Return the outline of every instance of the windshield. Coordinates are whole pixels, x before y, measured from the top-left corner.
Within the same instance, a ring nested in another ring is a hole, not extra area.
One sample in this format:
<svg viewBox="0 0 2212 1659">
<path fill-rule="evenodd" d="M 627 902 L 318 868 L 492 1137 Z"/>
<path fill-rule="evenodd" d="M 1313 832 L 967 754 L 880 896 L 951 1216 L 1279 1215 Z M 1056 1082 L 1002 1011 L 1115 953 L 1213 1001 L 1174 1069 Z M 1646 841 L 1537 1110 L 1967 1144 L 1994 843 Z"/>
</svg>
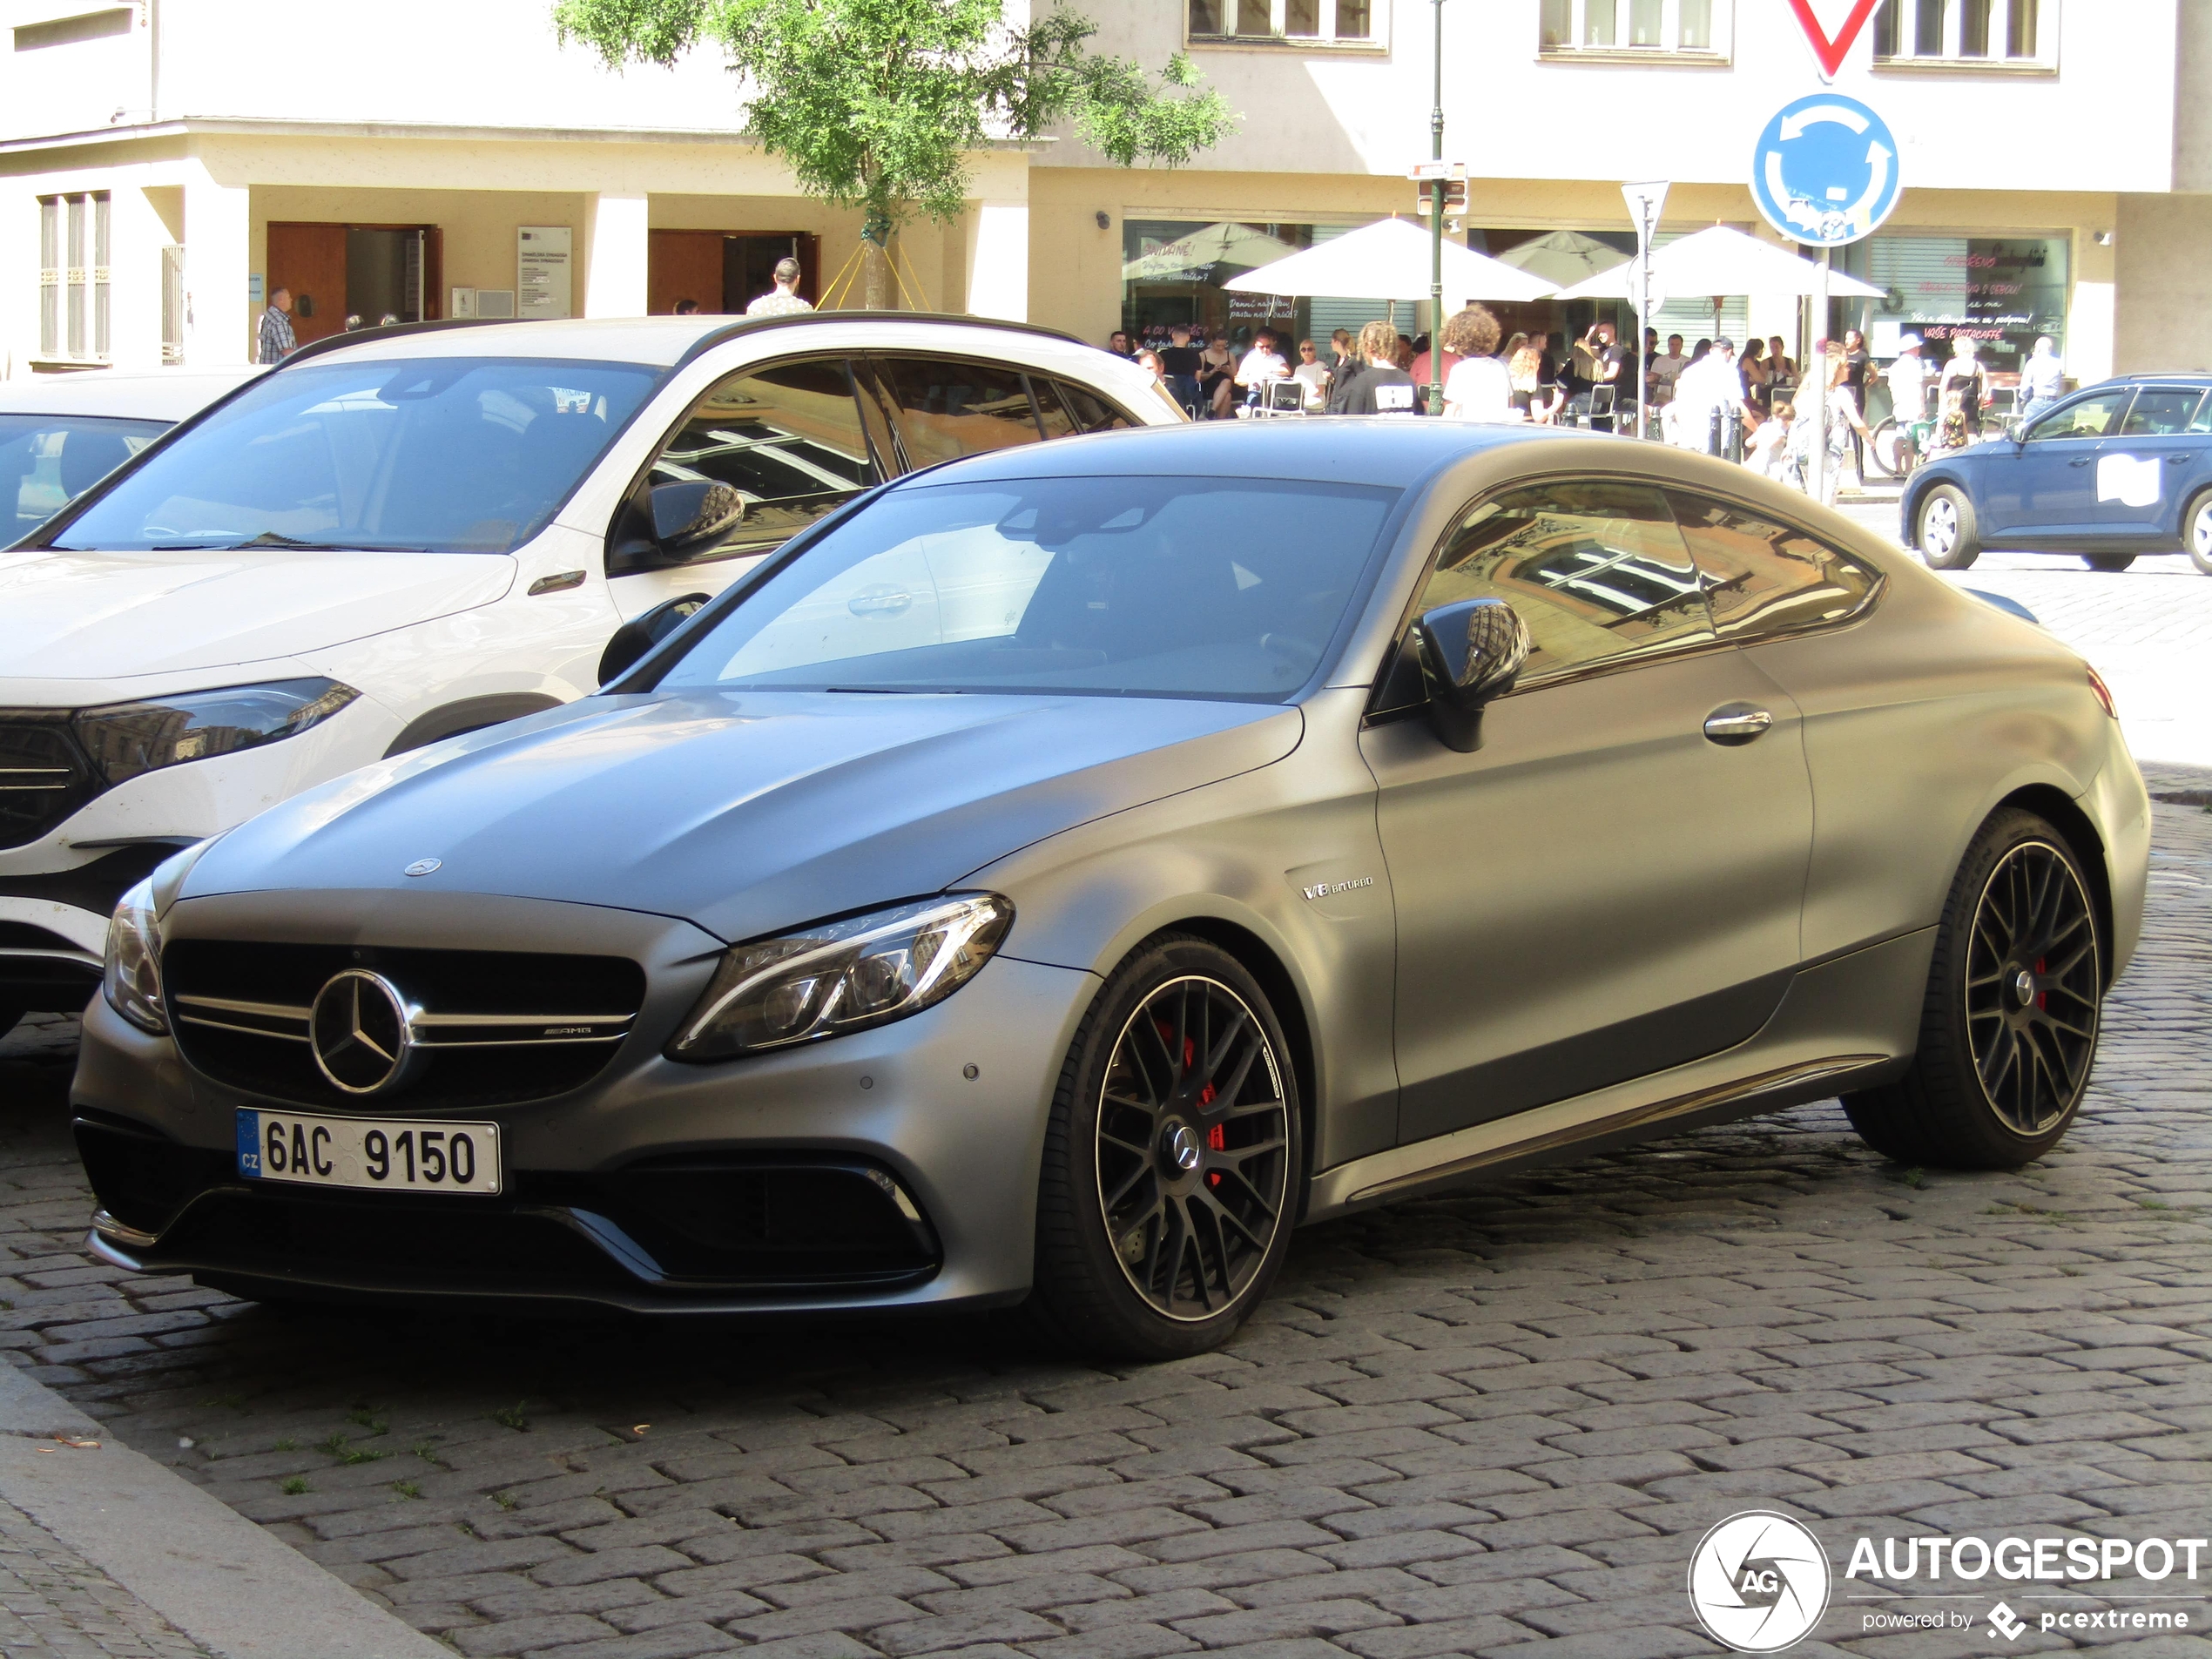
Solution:
<svg viewBox="0 0 2212 1659">
<path fill-rule="evenodd" d="M 341 360 L 286 369 L 259 381 L 100 497 L 50 543 L 54 548 L 132 551 L 260 545 L 504 554 L 536 535 L 655 387 L 663 371 L 642 365 L 466 358 Z"/>
<path fill-rule="evenodd" d="M 21 538 L 159 435 L 171 424 L 165 421 L 57 415 L 0 414 L 0 547 Z"/>
<path fill-rule="evenodd" d="M 661 687 L 899 691 L 1041 691 L 1278 701 L 1310 678 L 1360 583 L 1396 490 L 1276 480 L 1170 477 L 1081 477 L 917 487 L 891 492 L 830 532 L 736 606 L 660 678 Z"/>
</svg>

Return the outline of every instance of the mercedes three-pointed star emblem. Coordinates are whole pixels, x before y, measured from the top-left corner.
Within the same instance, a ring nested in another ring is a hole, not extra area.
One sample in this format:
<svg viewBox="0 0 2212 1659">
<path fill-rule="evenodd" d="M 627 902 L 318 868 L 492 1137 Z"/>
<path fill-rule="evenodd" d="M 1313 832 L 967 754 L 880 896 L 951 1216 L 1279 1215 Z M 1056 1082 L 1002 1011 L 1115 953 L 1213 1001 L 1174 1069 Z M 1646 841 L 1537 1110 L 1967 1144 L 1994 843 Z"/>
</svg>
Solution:
<svg viewBox="0 0 2212 1659">
<path fill-rule="evenodd" d="M 310 1046 L 319 1069 L 335 1087 L 346 1093 L 365 1096 L 395 1085 L 408 1069 L 415 1049 L 411 1022 L 416 1012 L 397 988 L 378 973 L 357 968 L 342 971 L 326 982 L 314 999 L 310 1015 Z"/>
</svg>

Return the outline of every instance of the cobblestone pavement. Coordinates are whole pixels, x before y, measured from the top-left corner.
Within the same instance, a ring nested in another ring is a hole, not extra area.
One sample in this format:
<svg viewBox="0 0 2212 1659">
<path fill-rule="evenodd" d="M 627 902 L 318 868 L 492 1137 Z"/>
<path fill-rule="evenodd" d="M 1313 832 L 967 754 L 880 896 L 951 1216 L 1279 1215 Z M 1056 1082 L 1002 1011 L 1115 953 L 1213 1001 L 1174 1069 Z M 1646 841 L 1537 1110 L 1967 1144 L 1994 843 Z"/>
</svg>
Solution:
<svg viewBox="0 0 2212 1659">
<path fill-rule="evenodd" d="M 1710 1650 L 1682 1590 L 1694 1540 L 1736 1510 L 1777 1506 L 1808 1520 L 1841 1568 L 1854 1537 L 1894 1532 L 2204 1537 L 2212 1486 L 2212 814 L 2161 806 L 2148 941 L 2111 1004 L 2104 1055 L 2083 1118 L 2054 1157 L 2015 1175 L 1960 1176 L 1885 1165 L 1830 1104 L 1321 1225 L 1300 1235 L 1278 1291 L 1228 1352 L 1176 1365 L 1109 1372 L 1040 1356 L 996 1322 L 679 1332 L 266 1312 L 175 1282 L 123 1281 L 80 1251 L 87 1201 L 62 1130 L 63 1034 L 14 1040 L 0 1069 L 0 1347 L 111 1426 L 464 1654 L 641 1659 L 738 1650 L 826 1659 L 960 1652 L 996 1659 L 1126 1659 L 1205 1649 L 1279 1659 L 1395 1659 L 1521 1648 L 1534 1659 L 1635 1659 Z M 1896 1602 L 1867 1579 L 1842 1580 L 1819 1635 L 1852 1653 L 1903 1658 L 2068 1646 L 2038 1615 L 2090 1605 L 2061 1586 L 2001 1586 L 2031 1629 L 2006 1644 L 1981 1627 L 1999 1588 L 1943 1603 Z M 1955 1632 L 1865 1635 L 1869 1614 L 1937 1605 L 1971 1621 Z M 2115 1590 L 2188 1599 L 2120 1604 L 2212 1620 L 2205 1589 L 2178 1576 Z M 2212 1651 L 2199 1635 L 2166 1634 L 2123 1649 L 2143 1656 Z"/>
<path fill-rule="evenodd" d="M 205 1651 L 14 1507 L 0 1501 L 0 1654 L 10 1659 L 208 1659 Z"/>
</svg>

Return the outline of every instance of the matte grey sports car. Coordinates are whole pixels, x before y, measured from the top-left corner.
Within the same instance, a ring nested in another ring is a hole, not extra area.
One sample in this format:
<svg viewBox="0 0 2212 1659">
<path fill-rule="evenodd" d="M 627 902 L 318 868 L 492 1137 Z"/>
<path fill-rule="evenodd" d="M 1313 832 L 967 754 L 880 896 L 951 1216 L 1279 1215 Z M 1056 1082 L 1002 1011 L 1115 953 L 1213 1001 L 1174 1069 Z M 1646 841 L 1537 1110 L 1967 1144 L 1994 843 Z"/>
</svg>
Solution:
<svg viewBox="0 0 2212 1659">
<path fill-rule="evenodd" d="M 962 462 L 879 488 L 808 532 L 582 702 L 369 765 L 175 858 L 120 905 L 73 1095 L 105 1259 L 261 1296 L 499 1296 L 675 1312 L 1031 1305 L 1046 1329 L 1104 1352 L 1173 1356 L 1222 1341 L 1267 1289 L 1293 1226 L 1506 1167 L 1838 1095 L 1871 1145 L 1912 1163 L 2006 1167 L 2043 1154 L 2078 1110 L 2097 1046 L 2101 1000 L 2136 945 L 2148 864 L 2147 794 L 2094 671 L 2039 631 L 1960 594 L 1838 517 L 1724 464 L 1623 440 L 1445 424 L 1318 420 L 1109 435 Z"/>
</svg>

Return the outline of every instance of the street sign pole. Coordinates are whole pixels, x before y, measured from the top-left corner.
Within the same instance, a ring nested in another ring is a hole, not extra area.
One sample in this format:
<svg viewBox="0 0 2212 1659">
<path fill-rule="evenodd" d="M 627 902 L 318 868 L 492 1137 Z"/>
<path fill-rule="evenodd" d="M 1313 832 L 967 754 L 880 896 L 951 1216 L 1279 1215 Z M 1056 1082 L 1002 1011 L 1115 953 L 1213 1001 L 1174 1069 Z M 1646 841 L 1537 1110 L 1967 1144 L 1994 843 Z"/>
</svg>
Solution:
<svg viewBox="0 0 2212 1659">
<path fill-rule="evenodd" d="M 1832 266 L 1832 248 L 1824 246 L 1821 252 L 1821 279 L 1812 331 L 1815 353 L 1818 358 L 1813 427 L 1813 448 L 1814 462 L 1811 493 L 1815 500 L 1827 505 L 1827 480 L 1830 463 L 1828 432 L 1831 394 L 1827 381 L 1827 357 L 1820 344 L 1826 337 L 1830 311 L 1829 277 Z M 1811 379 L 1813 366 L 1808 365 L 1807 379 Z"/>
<path fill-rule="evenodd" d="M 1632 296 L 1637 313 L 1637 332 L 1632 360 L 1638 365 L 1636 437 L 1642 439 L 1649 436 L 1649 379 L 1650 368 L 1648 349 L 1652 299 L 1652 239 L 1669 186 L 1668 181 L 1623 184 L 1621 189 L 1637 231 L 1638 246 Z"/>
<path fill-rule="evenodd" d="M 1430 331 L 1430 381 L 1427 396 L 1427 412 L 1432 417 L 1443 415 L 1442 373 L 1442 266 L 1443 227 L 1447 185 L 1440 166 L 1429 184 L 1433 246 Z M 1440 164 L 1443 159 L 1444 113 L 1441 102 L 1443 42 L 1442 14 L 1444 0 L 1433 0 L 1434 20 L 1434 96 L 1432 114 L 1433 159 Z"/>
</svg>

